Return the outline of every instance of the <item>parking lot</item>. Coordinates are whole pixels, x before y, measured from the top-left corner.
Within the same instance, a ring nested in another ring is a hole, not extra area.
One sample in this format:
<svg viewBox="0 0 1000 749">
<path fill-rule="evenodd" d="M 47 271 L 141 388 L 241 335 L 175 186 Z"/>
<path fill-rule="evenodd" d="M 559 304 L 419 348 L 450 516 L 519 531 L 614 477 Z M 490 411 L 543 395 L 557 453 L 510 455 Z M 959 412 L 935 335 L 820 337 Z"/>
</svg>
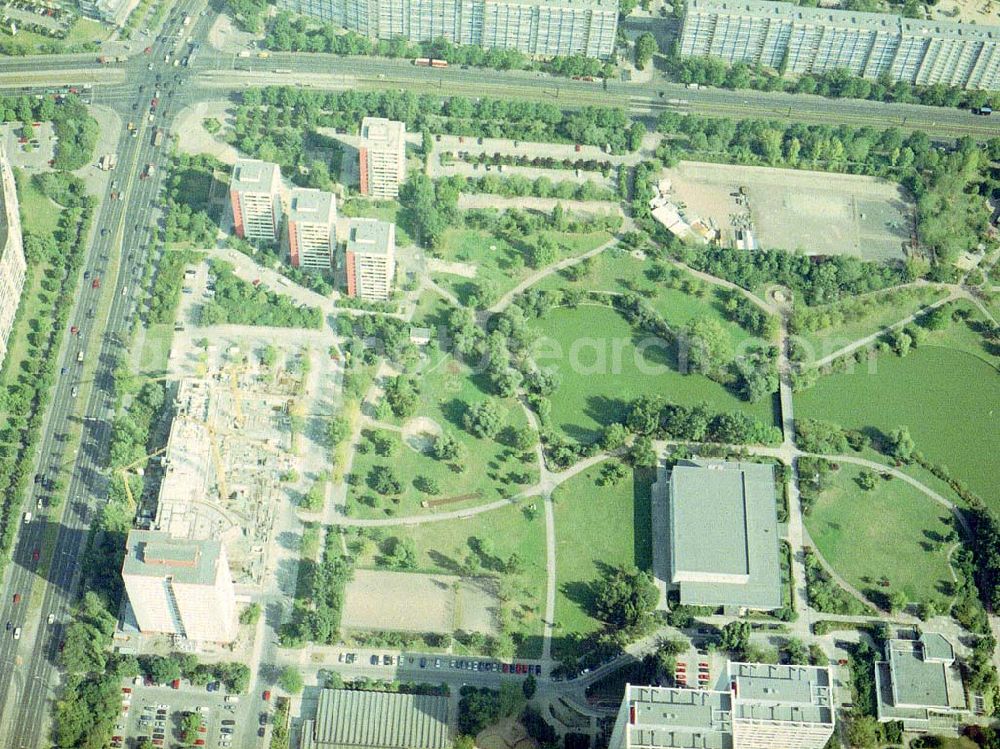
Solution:
<svg viewBox="0 0 1000 749">
<path fill-rule="evenodd" d="M 201 719 L 194 745 L 218 749 L 242 748 L 263 745 L 265 729 L 263 715 L 270 716 L 270 706 L 258 695 L 226 695 L 222 690 L 208 691 L 207 687 L 184 684 L 177 689 L 167 686 L 147 686 L 140 682 L 122 686 L 122 713 L 113 733 L 112 749 L 133 749 L 143 737 L 150 738 L 156 747 L 171 747 L 182 742 L 186 721 L 192 721 L 189 716 L 196 715 Z"/>
<path fill-rule="evenodd" d="M 388 675 L 400 677 L 404 671 L 410 677 L 422 671 L 496 673 L 516 676 L 541 675 L 542 669 L 540 664 L 523 661 L 502 662 L 491 659 L 460 657 L 439 653 L 402 653 L 398 655 L 366 650 L 345 650 L 337 654 L 338 666 L 368 670 L 374 668 L 383 667 L 393 672 Z"/>
</svg>

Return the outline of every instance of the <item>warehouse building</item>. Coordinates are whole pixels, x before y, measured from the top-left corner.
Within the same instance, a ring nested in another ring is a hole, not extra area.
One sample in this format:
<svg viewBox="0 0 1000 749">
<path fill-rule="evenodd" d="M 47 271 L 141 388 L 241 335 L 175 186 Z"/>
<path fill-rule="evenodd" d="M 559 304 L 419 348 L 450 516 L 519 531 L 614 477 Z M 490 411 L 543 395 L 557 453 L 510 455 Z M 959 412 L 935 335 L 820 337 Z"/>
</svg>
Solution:
<svg viewBox="0 0 1000 749">
<path fill-rule="evenodd" d="M 824 73 L 838 68 L 872 80 L 887 75 L 891 80 L 920 85 L 940 84 L 971 89 L 1000 90 L 1000 26 L 965 24 L 947 21 L 928 21 L 909 19 L 896 15 L 798 6 L 790 3 L 761 0 L 688 0 L 678 47 L 681 56 L 715 56 L 731 64 L 741 62 L 799 74 Z"/>
<path fill-rule="evenodd" d="M 618 0 L 278 0 L 279 9 L 305 14 L 375 39 L 390 39 L 401 37 L 417 42 L 443 38 L 455 44 L 478 45 L 487 48 L 513 48 L 530 55 L 548 56 L 577 54 L 604 59 L 613 53 L 617 31 Z"/>
<path fill-rule="evenodd" d="M 902 721 L 905 730 L 920 732 L 951 729 L 968 707 L 960 671 L 955 659 L 954 648 L 948 639 L 937 633 L 923 633 L 917 640 L 890 639 L 885 645 L 885 660 L 878 663 L 876 669 L 877 716 L 881 722 Z"/>
<path fill-rule="evenodd" d="M 2 185 L 0 192 L 0 365 L 2 365 L 6 354 L 8 342 L 15 320 L 23 289 L 26 273 L 26 261 L 23 250 L 23 239 L 20 222 L 19 206 L 12 169 L 2 145 L 0 145 L 0 181 Z"/>
<path fill-rule="evenodd" d="M 765 464 L 706 461 L 682 461 L 671 470 L 667 491 L 667 532 L 661 536 L 670 544 L 665 557 L 669 569 L 665 571 L 667 587 L 679 591 L 681 604 L 724 607 L 734 611 L 745 609 L 771 610 L 782 606 L 775 485 L 772 466 Z"/>
<path fill-rule="evenodd" d="M 225 551 L 218 540 L 195 540 L 175 538 L 164 532 L 134 530 L 129 533 L 122 575 L 130 606 L 141 633 L 169 634 L 200 642 L 229 643 L 237 637 L 237 624 L 235 593 Z"/>
<path fill-rule="evenodd" d="M 610 749 L 821 749 L 833 734 L 835 719 L 832 677 L 828 667 L 761 664 L 731 662 L 717 689 L 693 689 L 627 685 L 609 744 Z"/>
<path fill-rule="evenodd" d="M 445 749 L 451 746 L 448 724 L 449 697 L 441 696 L 335 689 L 325 689 L 320 692 L 315 719 L 304 721 L 301 730 L 300 749 Z"/>
</svg>

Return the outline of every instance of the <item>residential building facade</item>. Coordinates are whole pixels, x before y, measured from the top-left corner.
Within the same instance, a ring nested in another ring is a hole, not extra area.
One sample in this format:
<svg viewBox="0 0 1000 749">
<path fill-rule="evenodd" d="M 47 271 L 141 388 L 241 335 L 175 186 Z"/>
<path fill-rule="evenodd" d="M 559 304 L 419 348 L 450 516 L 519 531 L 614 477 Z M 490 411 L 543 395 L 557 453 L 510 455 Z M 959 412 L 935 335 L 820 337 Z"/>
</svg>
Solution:
<svg viewBox="0 0 1000 749">
<path fill-rule="evenodd" d="M 393 199 L 398 196 L 399 188 L 405 179 L 405 123 L 376 117 L 365 117 L 361 123 L 359 151 L 360 194 L 382 199 Z"/>
<path fill-rule="evenodd" d="M 628 685 L 609 742 L 609 749 L 810 749 L 822 749 L 833 733 L 835 721 L 832 675 L 827 667 L 756 664 L 730 662 L 717 687 L 696 689 Z"/>
<path fill-rule="evenodd" d="M 395 224 L 370 218 L 353 218 L 349 223 L 345 259 L 348 296 L 368 301 L 386 301 L 391 296 L 395 271 Z"/>
<path fill-rule="evenodd" d="M 872 80 L 886 75 L 889 79 L 919 85 L 941 84 L 971 89 L 1000 90 L 1000 26 L 907 19 L 897 15 L 805 7 L 783 2 L 760 0 L 689 0 L 678 44 L 681 56 L 715 56 L 729 63 L 743 62 L 798 74 L 823 73 L 840 68 Z"/>
<path fill-rule="evenodd" d="M 294 267 L 325 272 L 329 272 L 332 268 L 335 244 L 336 205 L 335 196 L 331 193 L 314 189 L 294 188 L 290 194 L 288 217 L 288 236 L 290 261 Z"/>
<path fill-rule="evenodd" d="M 618 0 L 278 0 L 278 8 L 312 16 L 374 39 L 389 39 L 400 37 L 416 42 L 443 38 L 455 44 L 479 45 L 485 48 L 513 48 L 530 55 L 546 56 L 579 54 L 604 59 L 613 54 L 618 18 Z"/>
<path fill-rule="evenodd" d="M 238 626 L 234 588 L 224 548 L 218 540 L 196 540 L 177 538 L 161 531 L 144 531 L 134 530 L 129 533 L 122 575 L 131 608 L 141 632 L 177 635 L 195 641 L 230 643 L 236 638 Z"/>
<path fill-rule="evenodd" d="M 282 216 L 280 167 L 276 164 L 252 159 L 239 159 L 234 166 L 230 186 L 230 194 L 234 226 L 237 236 L 251 240 L 274 242 L 278 239 Z"/>
<path fill-rule="evenodd" d="M 2 145 L 0 145 L 0 179 L 2 186 L 0 193 L 0 366 L 3 363 L 22 294 L 26 272 L 26 261 L 23 250 L 23 239 L 20 222 L 19 204 L 12 170 Z"/>
</svg>

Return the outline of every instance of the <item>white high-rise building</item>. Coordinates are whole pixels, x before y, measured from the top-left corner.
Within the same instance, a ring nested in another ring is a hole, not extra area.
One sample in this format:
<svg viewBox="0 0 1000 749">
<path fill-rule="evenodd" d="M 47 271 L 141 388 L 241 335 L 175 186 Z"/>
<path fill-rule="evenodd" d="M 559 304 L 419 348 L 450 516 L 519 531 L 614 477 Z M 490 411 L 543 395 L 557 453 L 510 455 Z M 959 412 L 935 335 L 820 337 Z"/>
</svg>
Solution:
<svg viewBox="0 0 1000 749">
<path fill-rule="evenodd" d="M 0 145 L 0 179 L 2 186 L 0 193 L 0 364 L 2 364 L 7 350 L 7 344 L 14 322 L 21 297 L 26 273 L 26 262 L 23 250 L 23 239 L 21 230 L 19 208 L 14 177 L 2 145 Z"/>
<path fill-rule="evenodd" d="M 390 39 L 401 37 L 417 42 L 443 38 L 454 44 L 516 49 L 526 54 L 543 56 L 580 54 L 605 59 L 614 51 L 619 11 L 618 0 L 278 0 L 278 8 L 308 15 L 375 39 Z"/>
<path fill-rule="evenodd" d="M 349 224 L 345 257 L 347 276 L 348 296 L 370 301 L 387 301 L 392 293 L 395 265 L 394 224 L 370 218 L 352 218 Z"/>
<path fill-rule="evenodd" d="M 141 632 L 171 634 L 195 641 L 229 643 L 236 638 L 238 626 L 234 588 L 224 548 L 218 540 L 195 540 L 171 537 L 167 532 L 134 530 L 129 533 L 122 575 L 131 608 Z"/>
<path fill-rule="evenodd" d="M 234 166 L 230 185 L 230 194 L 234 225 L 238 237 L 268 242 L 275 242 L 279 235 L 282 212 L 281 201 L 281 180 L 280 169 L 277 164 L 257 160 L 239 159 Z"/>
<path fill-rule="evenodd" d="M 405 123 L 382 118 L 365 117 L 361 125 L 361 139 L 359 149 L 360 193 L 374 197 L 392 199 L 398 196 L 399 187 L 405 179 Z"/>
<path fill-rule="evenodd" d="M 293 266 L 314 270 L 329 272 L 332 267 L 335 242 L 335 225 L 337 216 L 335 198 L 333 194 L 315 189 L 294 188 L 290 195 L 288 218 L 288 235 L 290 260 Z"/>
</svg>

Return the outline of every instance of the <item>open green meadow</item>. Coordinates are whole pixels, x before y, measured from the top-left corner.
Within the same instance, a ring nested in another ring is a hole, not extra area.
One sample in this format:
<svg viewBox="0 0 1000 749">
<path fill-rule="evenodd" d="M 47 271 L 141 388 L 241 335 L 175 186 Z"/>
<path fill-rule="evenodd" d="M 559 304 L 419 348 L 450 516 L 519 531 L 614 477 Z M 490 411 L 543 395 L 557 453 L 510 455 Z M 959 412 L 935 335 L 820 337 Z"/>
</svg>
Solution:
<svg viewBox="0 0 1000 749">
<path fill-rule="evenodd" d="M 23 228 L 25 232 L 29 231 L 37 236 L 49 235 L 56 230 L 62 208 L 47 196 L 37 189 L 30 178 L 22 172 L 23 178 L 17 181 L 18 201 L 21 213 L 25 218 Z"/>
<path fill-rule="evenodd" d="M 810 535 L 821 553 L 836 571 L 855 587 L 874 599 L 894 591 L 902 591 L 910 602 L 934 602 L 940 611 L 946 611 L 951 601 L 941 591 L 952 581 L 947 555 L 950 545 L 943 540 L 951 529 L 949 511 L 910 485 L 898 479 L 879 479 L 875 489 L 864 491 L 856 480 L 862 468 L 844 463 L 840 470 L 830 475 L 830 486 L 822 492 L 804 520 Z M 878 582 L 885 576 L 890 586 L 882 587 Z"/>
<path fill-rule="evenodd" d="M 796 417 L 829 420 L 849 429 L 872 429 L 887 433 L 900 426 L 907 426 L 919 450 L 932 462 L 944 465 L 996 510 L 1000 510 L 1000 465 L 994 457 L 1000 453 L 1000 431 L 996 406 L 1000 401 L 1000 378 L 992 356 L 972 353 L 984 343 L 963 321 L 952 323 L 947 331 L 932 334 L 928 341 L 903 358 L 888 353 L 878 357 L 871 372 L 867 364 L 858 364 L 853 373 L 840 372 L 821 378 L 814 387 L 796 394 Z"/>
<path fill-rule="evenodd" d="M 520 570 L 502 574 L 503 583 L 514 591 L 510 613 L 511 631 L 520 642 L 518 649 L 521 657 L 538 657 L 541 652 L 542 625 L 546 584 L 545 529 L 540 500 L 529 499 L 519 504 L 511 505 L 458 520 L 395 527 L 368 536 L 374 540 L 363 542 L 359 565 L 366 567 L 376 566 L 380 544 L 393 537 L 411 539 L 415 547 L 418 571 L 449 574 L 463 574 L 469 571 L 489 570 L 515 555 L 520 561 Z M 537 512 L 525 512 L 534 502 Z"/>
<path fill-rule="evenodd" d="M 438 284 L 454 293 L 465 305 L 483 283 L 491 286 L 498 296 L 509 290 L 535 270 L 526 265 L 522 250 L 489 232 L 473 229 L 453 229 L 446 231 L 435 255 L 444 262 L 468 264 L 475 272 L 474 277 L 442 272 L 433 273 L 433 278 Z M 551 231 L 545 233 L 558 247 L 557 260 L 585 253 L 610 241 L 611 235 L 604 231 L 576 234 Z"/>
<path fill-rule="evenodd" d="M 387 428 L 373 429 L 392 443 L 391 455 L 379 455 L 373 450 L 367 453 L 358 452 L 355 456 L 349 493 L 352 514 L 362 517 L 381 517 L 435 512 L 435 508 L 421 508 L 421 501 L 453 500 L 437 507 L 441 511 L 460 509 L 512 495 L 538 481 L 538 471 L 534 451 L 527 454 L 527 461 L 518 453 L 495 440 L 477 438 L 463 428 L 463 417 L 468 407 L 490 398 L 480 389 L 468 367 L 450 357 L 437 354 L 430 367 L 416 378 L 420 396 L 416 415 L 403 421 L 403 433 Z M 462 444 L 464 455 L 461 463 L 465 470 L 455 471 L 449 464 L 429 456 L 430 440 L 407 425 L 415 419 L 425 420 L 432 430 L 438 428 L 448 431 Z M 402 492 L 390 498 L 378 495 L 368 484 L 369 473 L 375 466 L 390 466 L 402 484 Z M 520 428 L 527 426 L 527 419 L 521 406 L 514 399 L 495 399 L 504 416 L 505 426 Z M 433 495 L 420 491 L 415 484 L 421 476 L 439 485 L 440 493 Z"/>
<path fill-rule="evenodd" d="M 556 594 L 554 654 L 558 659 L 561 650 L 571 646 L 572 641 L 564 639 L 567 635 L 592 633 L 600 628 L 601 624 L 590 615 L 592 584 L 599 579 L 605 566 L 634 565 L 647 570 L 651 567 L 650 490 L 655 474 L 652 470 L 639 470 L 616 485 L 600 486 L 596 483 L 601 471 L 599 464 L 570 479 L 559 487 L 553 495 L 556 543 Z"/>
<path fill-rule="evenodd" d="M 559 308 L 552 310 L 533 323 L 544 340 L 535 345 L 539 366 L 553 366 L 559 374 L 561 384 L 550 398 L 552 404 L 551 423 L 572 439 L 587 442 L 597 439 L 605 426 L 624 417 L 630 402 L 641 395 L 659 395 L 670 401 L 689 406 L 705 401 L 713 411 L 744 411 L 766 423 L 773 423 L 772 403 L 767 400 L 752 404 L 738 398 L 721 385 L 698 373 L 682 374 L 677 369 L 675 347 L 663 341 L 655 341 L 646 333 L 634 329 L 617 311 L 601 304 L 585 304 L 575 308 Z"/>
</svg>

